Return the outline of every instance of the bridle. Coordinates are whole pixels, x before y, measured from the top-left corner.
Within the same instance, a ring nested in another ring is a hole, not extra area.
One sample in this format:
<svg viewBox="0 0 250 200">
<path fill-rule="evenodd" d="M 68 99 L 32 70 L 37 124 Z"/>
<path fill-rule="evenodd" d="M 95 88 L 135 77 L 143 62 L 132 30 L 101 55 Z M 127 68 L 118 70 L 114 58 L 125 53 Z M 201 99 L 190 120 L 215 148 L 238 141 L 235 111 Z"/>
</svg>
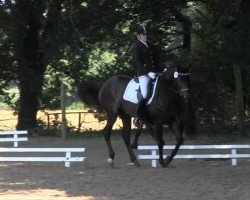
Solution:
<svg viewBox="0 0 250 200">
<path fill-rule="evenodd" d="M 190 76 L 191 78 L 191 73 L 190 72 L 186 73 L 179 73 L 178 71 L 177 83 L 178 81 L 177 88 L 178 86 L 178 91 L 181 96 L 183 96 L 183 94 L 185 91 L 189 91 L 189 88 L 188 87 L 180 89 L 180 83 L 179 85 L 180 81 L 178 78 L 180 75 L 180 77 L 183 76 Z"/>
<path fill-rule="evenodd" d="M 191 78 L 191 74 L 190 72 L 186 73 L 181 73 L 176 71 L 174 75 L 174 79 L 177 79 L 177 90 L 176 90 L 172 88 L 167 85 L 168 89 L 179 95 L 183 97 L 185 91 L 189 91 L 189 88 L 188 87 L 184 88 L 181 89 L 180 86 L 180 80 L 177 78 L 182 76 L 186 77 L 184 76 L 190 76 Z M 163 72 L 156 73 L 157 78 L 158 77 L 163 76 L 163 75 L 165 71 Z M 168 71 L 165 72 L 168 73 Z"/>
</svg>

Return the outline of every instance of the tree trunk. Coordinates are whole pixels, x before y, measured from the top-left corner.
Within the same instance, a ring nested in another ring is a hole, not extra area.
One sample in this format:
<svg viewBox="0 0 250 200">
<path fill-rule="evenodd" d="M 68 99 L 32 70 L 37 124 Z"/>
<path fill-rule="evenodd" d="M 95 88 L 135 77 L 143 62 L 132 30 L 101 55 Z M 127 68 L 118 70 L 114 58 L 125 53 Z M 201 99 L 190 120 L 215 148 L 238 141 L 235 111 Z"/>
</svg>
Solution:
<svg viewBox="0 0 250 200">
<path fill-rule="evenodd" d="M 39 101 L 41 94 L 41 90 L 43 82 L 43 74 L 39 74 L 35 72 L 35 73 L 31 71 L 30 73 L 28 72 L 24 72 L 22 73 L 23 77 L 19 85 L 20 96 L 19 101 L 18 116 L 18 120 L 17 127 L 16 125 L 17 130 L 25 130 L 29 129 L 34 128 L 37 126 L 37 121 L 36 117 L 39 106 Z"/>
<path fill-rule="evenodd" d="M 246 122 L 244 110 L 244 105 L 243 92 L 243 88 L 242 79 L 241 70 L 239 65 L 235 65 L 233 66 L 234 72 L 235 81 L 236 95 L 236 102 L 238 113 L 238 121 L 239 131 L 240 133 L 244 133 L 246 126 Z"/>
<path fill-rule="evenodd" d="M 39 100 L 41 96 L 42 87 L 44 78 L 45 66 L 42 61 L 43 57 L 40 51 L 39 34 L 42 25 L 41 21 L 42 19 L 39 14 L 41 14 L 40 9 L 42 9 L 41 4 L 36 2 L 28 1 L 26 6 L 21 2 L 17 2 L 17 7 L 25 20 L 22 22 L 18 21 L 18 25 L 23 28 L 15 30 L 20 33 L 20 45 L 18 53 L 18 63 L 19 67 L 18 76 L 19 83 L 18 83 L 20 95 L 19 101 L 18 114 L 18 122 L 16 127 L 18 131 L 19 130 L 35 128 L 37 125 L 37 121 L 36 116 L 39 106 Z M 26 7 L 30 9 L 30 10 L 25 12 Z"/>
<path fill-rule="evenodd" d="M 191 38 L 192 26 L 192 22 L 190 18 L 186 15 L 179 11 L 173 6 L 169 8 L 171 9 L 170 10 L 174 16 L 177 20 L 179 22 L 180 22 L 183 28 L 183 48 L 189 51 L 191 51 L 191 45 L 192 43 Z"/>
</svg>

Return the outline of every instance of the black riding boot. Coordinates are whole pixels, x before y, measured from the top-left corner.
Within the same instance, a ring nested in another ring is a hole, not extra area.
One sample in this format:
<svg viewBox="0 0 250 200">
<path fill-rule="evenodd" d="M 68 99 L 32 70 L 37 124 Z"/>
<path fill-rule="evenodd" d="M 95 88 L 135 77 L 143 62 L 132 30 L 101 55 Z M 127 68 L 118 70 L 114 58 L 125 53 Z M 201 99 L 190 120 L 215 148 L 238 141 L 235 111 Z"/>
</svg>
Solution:
<svg viewBox="0 0 250 200">
<path fill-rule="evenodd" d="M 138 102 L 136 111 L 136 115 L 133 122 L 136 127 L 139 127 L 141 119 L 143 121 L 145 121 L 151 123 L 151 120 L 149 116 L 149 113 L 146 106 L 147 100 L 142 98 L 139 102 Z"/>
</svg>

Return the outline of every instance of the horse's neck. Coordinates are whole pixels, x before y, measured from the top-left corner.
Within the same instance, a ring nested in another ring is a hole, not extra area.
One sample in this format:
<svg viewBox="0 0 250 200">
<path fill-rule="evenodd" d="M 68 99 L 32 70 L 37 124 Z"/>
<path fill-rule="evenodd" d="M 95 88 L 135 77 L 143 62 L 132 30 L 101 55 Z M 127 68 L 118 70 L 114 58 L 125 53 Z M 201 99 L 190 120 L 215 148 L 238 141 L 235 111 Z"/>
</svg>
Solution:
<svg viewBox="0 0 250 200">
<path fill-rule="evenodd" d="M 159 81 L 159 89 L 165 91 L 167 91 L 168 90 L 177 92 L 178 88 L 177 89 L 176 83 L 174 79 L 168 80 L 164 80 L 162 77 Z"/>
</svg>

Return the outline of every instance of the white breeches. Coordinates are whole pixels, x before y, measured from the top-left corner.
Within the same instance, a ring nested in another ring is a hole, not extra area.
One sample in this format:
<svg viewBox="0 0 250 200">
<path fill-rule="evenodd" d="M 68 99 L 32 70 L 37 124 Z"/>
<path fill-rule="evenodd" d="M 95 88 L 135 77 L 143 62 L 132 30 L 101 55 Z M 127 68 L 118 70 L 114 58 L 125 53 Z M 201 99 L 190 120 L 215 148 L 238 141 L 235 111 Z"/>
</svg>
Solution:
<svg viewBox="0 0 250 200">
<path fill-rule="evenodd" d="M 148 95 L 148 86 L 150 79 L 150 77 L 146 75 L 142 75 L 144 76 L 140 76 L 138 77 L 139 81 L 139 85 L 141 90 L 141 93 L 143 97 L 143 99 L 146 99 Z"/>
</svg>

